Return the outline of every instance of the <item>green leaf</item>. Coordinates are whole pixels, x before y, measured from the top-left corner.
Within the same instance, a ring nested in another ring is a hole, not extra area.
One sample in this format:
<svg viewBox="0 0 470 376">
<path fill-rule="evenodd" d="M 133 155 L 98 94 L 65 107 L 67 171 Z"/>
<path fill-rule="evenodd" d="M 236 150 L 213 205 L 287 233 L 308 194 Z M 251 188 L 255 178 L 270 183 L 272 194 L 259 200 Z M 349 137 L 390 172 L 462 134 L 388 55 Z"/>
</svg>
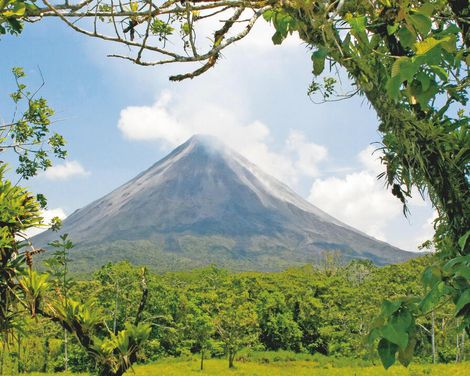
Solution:
<svg viewBox="0 0 470 376">
<path fill-rule="evenodd" d="M 357 17 L 349 19 L 348 22 L 353 29 L 357 32 L 365 32 L 366 28 L 366 17 L 364 16 L 360 16 L 362 17 Z"/>
<path fill-rule="evenodd" d="M 466 289 L 460 296 L 458 300 L 457 301 L 455 311 L 457 316 L 458 314 L 459 316 L 460 311 L 468 304 L 470 303 L 470 289 Z"/>
<path fill-rule="evenodd" d="M 468 280 L 470 280 L 470 267 L 469 267 L 466 265 L 464 265 L 457 269 L 456 268 L 455 275 L 458 276 L 462 277 Z"/>
<path fill-rule="evenodd" d="M 426 313 L 432 310 L 433 307 L 440 301 L 441 297 L 450 292 L 450 290 L 443 281 L 438 282 L 440 283 L 435 284 L 429 292 L 424 298 L 420 304 L 420 307 L 423 312 Z"/>
<path fill-rule="evenodd" d="M 401 301 L 396 301 L 392 302 L 388 300 L 384 300 L 382 304 L 381 309 L 382 315 L 387 317 L 392 315 L 395 312 L 401 307 L 402 303 Z"/>
<path fill-rule="evenodd" d="M 451 34 L 452 35 L 447 35 L 447 36 L 441 39 L 440 38 L 442 48 L 448 52 L 451 53 L 455 53 L 456 51 L 456 41 L 457 39 L 455 35 Z"/>
<path fill-rule="evenodd" d="M 387 25 L 387 34 L 390 35 L 394 34 L 397 30 L 399 26 L 399 23 L 396 23 L 392 25 Z"/>
<path fill-rule="evenodd" d="M 400 89 L 402 82 L 399 76 L 394 76 L 396 77 L 391 77 L 387 82 L 386 87 L 387 93 L 391 98 L 396 99 L 398 98 L 400 93 Z"/>
<path fill-rule="evenodd" d="M 8 18 L 8 17 L 19 16 L 23 16 L 25 13 L 26 7 L 24 3 L 22 2 L 17 2 L 14 7 L 10 10 L 4 11 L 2 14 L 2 16 Z"/>
<path fill-rule="evenodd" d="M 421 91 L 418 95 L 417 93 L 416 97 L 417 100 L 423 108 L 427 108 L 428 106 L 428 102 L 437 94 L 439 89 L 438 86 L 434 80 L 430 82 L 429 88 L 425 91 Z"/>
<path fill-rule="evenodd" d="M 379 341 L 378 348 L 378 352 L 383 365 L 387 370 L 391 365 L 395 364 L 395 355 L 398 350 L 398 346 L 395 344 L 383 338 Z"/>
<path fill-rule="evenodd" d="M 399 349 L 398 354 L 398 359 L 403 366 L 407 367 L 410 363 L 413 357 L 414 351 L 416 344 L 417 341 L 415 333 L 412 333 L 414 334 L 410 336 L 408 344 L 406 348 L 404 349 Z"/>
<path fill-rule="evenodd" d="M 272 42 L 276 45 L 280 45 L 283 41 L 286 38 L 278 31 L 276 31 L 272 37 Z"/>
<path fill-rule="evenodd" d="M 406 309 L 402 309 L 393 315 L 391 320 L 390 322 L 393 326 L 397 332 L 407 332 L 411 325 L 413 320 L 411 313 Z"/>
<path fill-rule="evenodd" d="M 405 81 L 411 81 L 419 66 L 413 62 L 410 58 L 406 57 L 401 57 L 396 60 L 392 66 L 391 73 L 392 77 L 399 76 L 402 82 Z"/>
<path fill-rule="evenodd" d="M 432 286 L 441 280 L 441 271 L 439 267 L 435 265 L 434 265 L 427 267 L 422 274 L 422 281 L 425 286 Z"/>
<path fill-rule="evenodd" d="M 432 37 L 429 37 L 422 41 L 415 44 L 415 48 L 417 55 L 423 55 L 439 45 L 442 41 L 436 39 Z"/>
<path fill-rule="evenodd" d="M 469 229 L 463 236 L 459 238 L 458 243 L 462 251 L 464 251 L 466 247 L 467 242 L 470 236 L 470 231 Z"/>
<path fill-rule="evenodd" d="M 325 59 L 327 55 L 327 51 L 325 48 L 321 47 L 319 49 L 315 51 L 312 55 L 313 67 L 313 74 L 317 76 L 319 75 L 323 72 L 325 64 Z"/>
<path fill-rule="evenodd" d="M 429 2 L 424 2 L 424 3 L 417 11 L 418 14 L 422 14 L 428 17 L 430 17 L 433 13 L 434 10 L 436 6 L 436 3 L 432 3 L 428 1 Z"/>
<path fill-rule="evenodd" d="M 373 344 L 376 339 L 381 337 L 381 332 L 379 328 L 373 328 L 369 333 L 367 337 L 367 340 L 369 344 Z"/>
<path fill-rule="evenodd" d="M 263 18 L 268 22 L 270 22 L 274 16 L 274 11 L 270 9 L 270 10 L 265 11 L 263 14 Z"/>
<path fill-rule="evenodd" d="M 350 25 L 352 30 L 352 34 L 359 40 L 360 40 L 363 45 L 363 47 L 368 47 L 369 45 L 369 41 L 366 32 L 366 23 L 367 19 L 364 15 L 360 17 L 351 18 L 347 19 L 347 21 Z"/>
<path fill-rule="evenodd" d="M 417 74 L 416 78 L 421 84 L 422 89 L 423 91 L 427 91 L 430 85 L 431 81 L 431 77 L 428 76 L 425 72 L 421 71 Z"/>
<path fill-rule="evenodd" d="M 431 29 L 432 25 L 432 23 L 431 19 L 427 16 L 421 13 L 416 12 L 413 14 L 409 14 L 409 19 L 418 32 L 424 36 L 428 34 Z"/>
<path fill-rule="evenodd" d="M 454 266 L 459 264 L 470 263 L 470 255 L 465 255 L 467 256 L 462 256 L 456 257 L 447 262 L 444 266 L 443 269 L 448 272 L 452 271 L 452 270 Z"/>
<path fill-rule="evenodd" d="M 406 332 L 402 331 L 398 331 L 396 327 L 391 323 L 381 328 L 381 331 L 382 337 L 395 344 L 399 346 L 400 348 L 405 349 L 408 344 L 408 335 Z"/>
<path fill-rule="evenodd" d="M 397 33 L 399 39 L 401 44 L 405 47 L 407 48 L 411 48 L 414 44 L 416 40 L 416 35 L 412 32 L 406 27 L 401 27 Z"/>
</svg>

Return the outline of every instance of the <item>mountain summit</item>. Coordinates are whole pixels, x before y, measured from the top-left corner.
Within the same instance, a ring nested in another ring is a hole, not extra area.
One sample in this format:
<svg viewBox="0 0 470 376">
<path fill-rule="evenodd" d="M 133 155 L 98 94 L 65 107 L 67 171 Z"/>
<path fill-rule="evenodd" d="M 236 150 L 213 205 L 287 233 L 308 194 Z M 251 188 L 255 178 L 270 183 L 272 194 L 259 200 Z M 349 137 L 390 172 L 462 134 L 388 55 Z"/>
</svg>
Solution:
<svg viewBox="0 0 470 376">
<path fill-rule="evenodd" d="M 74 213 L 63 221 L 62 233 L 68 233 L 76 245 L 72 256 L 76 268 L 84 270 L 97 267 L 106 262 L 126 259 L 138 264 L 146 264 L 160 270 L 185 269 L 212 263 L 239 270 L 277 270 L 287 266 L 316 262 L 324 250 L 339 250 L 346 259 L 356 258 L 369 259 L 379 265 L 407 260 L 412 254 L 375 239 L 339 221 L 300 197 L 285 185 L 269 175 L 215 138 L 196 134 L 154 165 L 117 189 Z M 56 238 L 57 234 L 49 230 L 33 238 L 36 245 L 44 245 Z"/>
</svg>

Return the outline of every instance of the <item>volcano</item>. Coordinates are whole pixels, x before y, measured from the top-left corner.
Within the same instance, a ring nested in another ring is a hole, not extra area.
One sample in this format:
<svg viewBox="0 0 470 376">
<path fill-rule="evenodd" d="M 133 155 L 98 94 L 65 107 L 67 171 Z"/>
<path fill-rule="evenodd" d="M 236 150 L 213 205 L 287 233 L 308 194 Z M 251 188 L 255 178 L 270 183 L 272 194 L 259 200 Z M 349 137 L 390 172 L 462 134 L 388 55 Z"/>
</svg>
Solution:
<svg viewBox="0 0 470 376">
<path fill-rule="evenodd" d="M 286 267 L 318 262 L 325 251 L 339 251 L 344 259 L 368 259 L 379 265 L 404 261 L 415 255 L 371 237 L 332 217 L 298 195 L 284 184 L 264 172 L 248 160 L 213 137 L 196 135 L 175 149 L 167 156 L 117 189 L 72 214 L 64 220 L 60 233 L 68 233 L 75 245 L 71 255 L 75 270 L 92 270 L 107 262 L 126 260 L 158 270 L 179 270 L 214 264 L 236 270 L 279 270 Z M 48 248 L 45 244 L 57 238 L 58 234 L 49 230 L 33 237 L 33 243 Z"/>
</svg>

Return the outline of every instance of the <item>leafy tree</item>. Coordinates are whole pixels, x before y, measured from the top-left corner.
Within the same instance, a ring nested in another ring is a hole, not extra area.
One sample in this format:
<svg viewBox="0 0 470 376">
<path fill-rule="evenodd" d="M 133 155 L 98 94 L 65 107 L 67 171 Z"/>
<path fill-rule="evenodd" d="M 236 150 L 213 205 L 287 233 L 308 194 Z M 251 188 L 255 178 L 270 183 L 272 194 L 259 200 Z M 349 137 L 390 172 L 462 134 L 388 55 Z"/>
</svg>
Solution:
<svg viewBox="0 0 470 376">
<path fill-rule="evenodd" d="M 52 156 L 62 159 L 66 157 L 65 144 L 65 138 L 52 130 L 54 110 L 48 105 L 47 99 L 38 96 L 41 87 L 33 92 L 29 90 L 24 81 L 26 76 L 22 68 L 14 67 L 12 71 L 16 85 L 16 90 L 10 94 L 14 110 L 14 115 L 11 121 L 0 123 L 0 152 L 13 151 L 18 157 L 18 165 L 16 172 L 22 178 L 27 179 L 52 166 Z M 41 195 L 38 198 L 43 207 L 46 203 L 45 197 Z"/>
<path fill-rule="evenodd" d="M 44 263 L 48 269 L 49 276 L 52 276 L 52 282 L 51 284 L 56 293 L 63 297 L 66 303 L 68 300 L 69 291 L 74 285 L 74 280 L 69 277 L 68 272 L 68 265 L 70 261 L 68 253 L 73 246 L 73 243 L 68 238 L 68 234 L 60 235 L 61 242 L 57 240 L 49 244 L 56 250 L 52 252 L 50 259 L 49 257 Z M 67 330 L 64 328 L 64 368 L 66 372 L 68 369 L 68 341 Z"/>
<path fill-rule="evenodd" d="M 142 273 L 142 295 L 135 318 L 133 323 L 127 322 L 124 329 L 115 334 L 109 330 L 101 335 L 103 326 L 102 312 L 97 306 L 96 301 L 92 298 L 84 302 L 78 301 L 71 297 L 58 295 L 55 299 L 44 299 L 49 283 L 47 274 L 40 274 L 34 271 L 30 270 L 27 276 L 20 279 L 20 284 L 25 295 L 25 300 L 28 304 L 29 310 L 33 316 L 37 314 L 58 324 L 74 335 L 80 344 L 86 351 L 89 357 L 95 361 L 99 375 L 114 376 L 122 376 L 137 360 L 137 354 L 143 343 L 148 338 L 152 326 L 141 322 L 142 315 L 146 302 L 148 293 L 144 269 Z M 62 247 L 69 241 L 64 237 Z"/>
<path fill-rule="evenodd" d="M 272 292 L 262 291 L 257 298 L 257 311 L 260 330 L 260 342 L 264 344 L 268 350 L 277 350 L 281 349 L 299 351 L 301 344 L 302 332 L 298 326 L 297 322 L 293 318 L 293 313 L 286 304 L 284 295 L 277 291 Z"/>
<path fill-rule="evenodd" d="M 45 207 L 46 201 L 42 194 L 35 197 L 29 192 L 17 184 L 13 184 L 6 176 L 7 167 L 6 163 L 0 161 L 0 325 L 3 346 L 2 350 L 1 369 L 3 373 L 4 356 L 7 346 L 16 335 L 18 340 L 24 325 L 23 321 L 25 305 L 22 299 L 22 289 L 19 280 L 32 267 L 32 256 L 43 251 L 34 249 L 24 232 L 29 228 L 42 225 L 41 209 Z M 66 156 L 63 147 L 65 142 L 63 138 L 57 134 L 50 135 L 51 116 L 53 112 L 43 98 L 36 98 L 37 92 L 31 95 L 23 81 L 25 74 L 20 68 L 14 68 L 13 73 L 17 88 L 10 96 L 15 107 L 15 115 L 12 121 L 0 123 L 0 153 L 14 151 L 18 156 L 19 162 L 17 172 L 21 178 L 28 178 L 36 174 L 38 170 L 43 170 L 51 165 L 51 154 L 60 157 Z"/>
<path fill-rule="evenodd" d="M 138 271 L 126 261 L 114 264 L 109 263 L 103 266 L 96 274 L 96 278 L 100 283 L 100 289 L 98 293 L 98 298 L 106 304 L 105 309 L 112 314 L 112 329 L 113 333 L 117 334 L 118 330 L 124 328 L 124 323 L 128 320 L 132 313 L 136 308 L 133 304 L 139 297 L 135 294 L 139 291 Z"/>
<path fill-rule="evenodd" d="M 26 272 L 26 262 L 31 264 L 31 256 L 38 251 L 26 249 L 27 243 L 16 239 L 17 233 L 30 227 L 39 225 L 41 221 L 39 205 L 29 192 L 5 179 L 5 164 L 0 169 L 0 285 L 0 331 L 2 338 L 2 356 L 0 373 L 3 372 L 4 357 L 7 344 L 14 338 L 15 334 L 23 331 L 23 321 L 21 312 L 25 310 L 20 299 L 21 293 L 21 287 L 17 280 Z"/>
<path fill-rule="evenodd" d="M 190 339 L 194 340 L 194 345 L 199 348 L 201 356 L 200 367 L 201 372 L 204 368 L 205 353 L 209 346 L 213 335 L 215 331 L 215 329 L 212 317 L 206 312 L 203 311 L 195 305 L 192 306 L 191 313 L 186 316 L 186 330 Z"/>
<path fill-rule="evenodd" d="M 233 368 L 235 356 L 239 350 L 256 342 L 258 335 L 258 326 L 256 310 L 254 304 L 249 300 L 249 296 L 246 290 L 239 290 L 239 288 L 235 288 L 231 291 L 224 291 L 224 295 L 220 296 L 218 303 L 217 312 L 214 322 L 217 333 L 224 345 L 226 353 L 228 357 L 229 364 L 229 368 Z"/>
</svg>

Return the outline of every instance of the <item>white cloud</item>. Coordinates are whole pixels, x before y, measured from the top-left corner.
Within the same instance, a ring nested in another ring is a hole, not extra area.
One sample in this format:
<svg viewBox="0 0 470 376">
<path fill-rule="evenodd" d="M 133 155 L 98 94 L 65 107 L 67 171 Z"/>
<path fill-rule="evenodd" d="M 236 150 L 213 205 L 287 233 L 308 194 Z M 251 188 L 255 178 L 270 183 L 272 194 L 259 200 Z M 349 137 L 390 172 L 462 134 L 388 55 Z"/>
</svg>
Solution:
<svg viewBox="0 0 470 376">
<path fill-rule="evenodd" d="M 67 161 L 63 164 L 53 166 L 49 168 L 43 173 L 41 175 L 48 179 L 53 180 L 66 180 L 75 177 L 86 176 L 90 174 L 78 161 L 71 160 L 73 161 Z"/>
<path fill-rule="evenodd" d="M 309 200 L 323 210 L 344 222 L 380 240 L 387 240 L 386 234 L 389 226 L 393 220 L 403 215 L 401 202 L 385 188 L 383 180 L 377 180 L 377 174 L 384 170 L 384 166 L 380 164 L 380 152 L 375 150 L 374 146 L 369 146 L 358 154 L 358 160 L 362 167 L 360 171 L 349 173 L 344 178 L 333 177 L 315 180 L 310 191 Z M 417 206 L 424 206 L 424 201 L 415 193 L 410 201 L 410 205 Z"/>
<path fill-rule="evenodd" d="M 378 183 L 374 175 L 367 171 L 361 171 L 346 175 L 344 179 L 333 177 L 325 179 L 319 179 L 314 182 L 310 191 L 309 200 L 323 210 L 344 222 L 370 235 L 385 241 L 385 229 L 387 224 L 390 219 L 400 215 L 401 211 L 401 206 L 397 200 Z"/>
<path fill-rule="evenodd" d="M 377 175 L 383 171 L 384 171 L 384 167 L 381 163 L 380 158 L 382 156 L 381 152 L 377 148 L 372 145 L 368 145 L 366 148 L 359 152 L 358 159 L 364 169 L 369 172 L 374 173 Z"/>
<path fill-rule="evenodd" d="M 326 147 L 307 141 L 304 135 L 300 132 L 292 129 L 286 142 L 287 149 L 291 152 L 297 153 L 298 157 L 295 163 L 295 165 L 303 175 L 311 177 L 317 177 L 319 174 L 318 163 L 326 159 L 328 153 Z"/>
<path fill-rule="evenodd" d="M 64 210 L 61 208 L 54 208 L 56 209 L 44 210 L 42 211 L 41 215 L 43 218 L 44 227 L 35 227 L 28 229 L 25 233 L 25 235 L 29 238 L 30 238 L 39 234 L 45 231 L 50 227 L 49 225 L 53 217 L 58 217 L 62 220 L 66 218 L 66 214 Z"/>
<path fill-rule="evenodd" d="M 426 241 L 433 239 L 434 233 L 434 221 L 438 218 L 438 214 L 435 209 L 432 213 L 420 227 L 421 228 L 417 231 L 417 235 L 413 237 L 407 242 L 403 245 L 407 248 L 404 249 L 416 249 Z M 422 251 L 430 251 L 429 249 L 425 249 Z"/>
<path fill-rule="evenodd" d="M 240 108 L 205 102 L 199 98 L 191 98 L 192 94 L 174 98 L 169 91 L 165 91 L 151 106 L 131 106 L 121 110 L 118 127 L 126 139 L 141 141 L 158 141 L 168 147 L 172 148 L 182 143 L 194 134 L 207 134 L 215 136 L 272 175 L 289 184 L 296 184 L 301 177 L 312 177 L 319 175 L 318 164 L 327 157 L 327 149 L 310 141 L 299 131 L 291 130 L 284 145 L 275 150 L 271 145 L 270 131 L 267 125 L 257 120 L 246 121 Z"/>
</svg>

